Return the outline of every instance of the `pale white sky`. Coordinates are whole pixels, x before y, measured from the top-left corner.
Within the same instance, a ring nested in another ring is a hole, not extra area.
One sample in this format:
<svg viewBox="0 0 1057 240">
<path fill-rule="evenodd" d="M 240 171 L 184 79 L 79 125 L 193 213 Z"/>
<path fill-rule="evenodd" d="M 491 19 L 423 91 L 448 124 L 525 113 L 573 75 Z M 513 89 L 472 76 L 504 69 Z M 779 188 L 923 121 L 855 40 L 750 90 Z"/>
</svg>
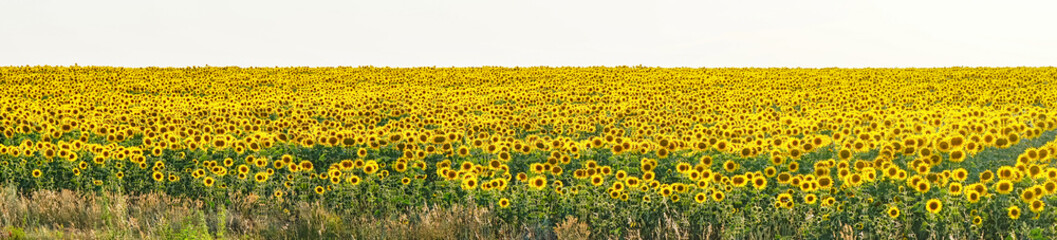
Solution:
<svg viewBox="0 0 1057 240">
<path fill-rule="evenodd" d="M 483 66 L 608 66 L 623 65 L 711 67 L 928 67 L 959 66 L 1057 66 L 1057 3 L 1053 1 L 933 1 L 921 0 L 853 1 L 620 1 L 530 0 L 344 1 L 190 0 L 168 1 L 135 0 L 69 1 L 36 0 L 0 0 L 0 66 L 21 65 L 195 66 Z"/>
</svg>

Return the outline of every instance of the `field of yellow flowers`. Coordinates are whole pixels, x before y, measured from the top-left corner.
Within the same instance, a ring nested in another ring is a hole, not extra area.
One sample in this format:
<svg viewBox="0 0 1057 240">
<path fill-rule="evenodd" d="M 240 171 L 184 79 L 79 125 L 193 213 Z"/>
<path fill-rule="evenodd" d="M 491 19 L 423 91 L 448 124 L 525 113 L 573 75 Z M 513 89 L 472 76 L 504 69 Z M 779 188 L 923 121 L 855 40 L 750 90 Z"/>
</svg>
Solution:
<svg viewBox="0 0 1057 240">
<path fill-rule="evenodd" d="M 1053 159 L 1057 152 L 1057 68 L 817 69 L 711 69 L 625 67 L 437 68 L 244 68 L 222 67 L 158 68 L 67 67 L 0 67 L 0 185 L 20 193 L 67 190 L 99 196 L 115 193 L 131 195 L 160 194 L 203 202 L 205 210 L 231 205 L 232 199 L 251 196 L 280 216 L 308 202 L 350 218 L 399 219 L 421 209 L 472 208 L 488 211 L 491 236 L 501 238 L 508 227 L 544 239 L 560 235 L 554 228 L 570 218 L 583 225 L 591 238 L 661 237 L 668 238 L 953 238 L 957 239 L 1042 238 L 1057 236 L 1057 167 Z M 0 225 L 34 227 L 18 219 L 2 221 Z M 393 224 L 414 224 L 423 220 L 410 219 Z"/>
</svg>

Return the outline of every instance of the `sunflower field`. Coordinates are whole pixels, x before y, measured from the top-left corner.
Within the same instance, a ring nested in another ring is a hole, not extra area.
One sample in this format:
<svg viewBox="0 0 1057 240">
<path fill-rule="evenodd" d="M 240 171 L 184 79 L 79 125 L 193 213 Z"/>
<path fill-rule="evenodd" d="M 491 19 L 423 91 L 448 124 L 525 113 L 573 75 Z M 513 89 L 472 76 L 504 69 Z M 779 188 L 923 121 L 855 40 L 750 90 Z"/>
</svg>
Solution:
<svg viewBox="0 0 1057 240">
<path fill-rule="evenodd" d="M 306 201 L 349 216 L 374 219 L 397 219 L 421 208 L 473 207 L 488 210 L 494 238 L 516 237 L 501 233 L 506 227 L 547 231 L 533 236 L 555 237 L 551 230 L 571 216 L 587 226 L 589 238 L 880 239 L 1031 239 L 1057 237 L 1057 140 L 1057 68 L 812 69 L 714 69 L 626 67 L 430 68 L 341 67 L 337 68 L 252 68 L 218 67 L 162 68 L 70 67 L 0 67 L 0 185 L 25 193 L 41 190 L 68 190 L 87 193 L 160 194 L 202 201 L 209 209 L 231 204 L 233 197 L 254 196 L 279 215 Z"/>
</svg>

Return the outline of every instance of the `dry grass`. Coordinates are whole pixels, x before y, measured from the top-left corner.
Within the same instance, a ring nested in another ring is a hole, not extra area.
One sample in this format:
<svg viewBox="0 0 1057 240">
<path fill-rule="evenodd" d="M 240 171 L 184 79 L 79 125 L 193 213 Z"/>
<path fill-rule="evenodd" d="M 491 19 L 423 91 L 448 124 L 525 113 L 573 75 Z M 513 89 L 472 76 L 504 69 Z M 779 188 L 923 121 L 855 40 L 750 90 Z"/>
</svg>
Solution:
<svg viewBox="0 0 1057 240">
<path fill-rule="evenodd" d="M 3 187 L 0 191 L 0 225 L 25 229 L 29 238 L 62 238 L 85 239 L 114 238 L 162 238 L 181 235 L 172 233 L 194 233 L 187 231 L 206 224 L 195 216 L 201 215 L 202 203 L 175 198 L 162 194 L 149 194 L 137 196 L 127 196 L 113 193 L 87 194 L 65 190 L 57 191 L 41 190 L 26 194 L 20 194 L 14 187 Z"/>
<path fill-rule="evenodd" d="M 424 206 L 404 210 L 404 214 L 389 216 L 372 216 L 368 214 L 345 211 L 334 211 L 319 202 L 299 202 L 286 209 L 272 205 L 257 195 L 237 195 L 230 199 L 229 205 L 212 208 L 202 202 L 160 194 L 127 195 L 112 193 L 86 193 L 63 190 L 58 191 L 40 190 L 29 193 L 19 193 L 15 187 L 1 187 L 0 195 L 0 239 L 6 240 L 22 236 L 32 239 L 560 239 L 717 239 L 716 233 L 725 227 L 708 224 L 699 229 L 691 229 L 683 216 L 665 214 L 649 221 L 656 221 L 658 227 L 647 229 L 635 228 L 636 224 L 614 236 L 592 234 L 591 223 L 571 216 L 551 225 L 528 225 L 506 223 L 490 209 L 476 205 Z M 860 237 L 846 227 L 834 237 L 842 239 L 856 239 Z M 12 234 L 9 229 L 26 232 L 23 234 Z M 751 236 L 748 238 L 766 238 L 763 236 Z"/>
<path fill-rule="evenodd" d="M 111 193 L 83 193 L 66 190 L 40 190 L 30 193 L 20 193 L 13 187 L 2 187 L 0 194 L 0 228 L 24 230 L 28 238 L 93 239 L 212 239 L 216 238 L 233 239 L 334 239 L 555 239 L 555 234 L 533 226 L 516 226 L 502 222 L 494 213 L 483 207 L 457 205 L 448 207 L 422 207 L 405 211 L 413 213 L 387 217 L 365 217 L 361 214 L 332 211 L 318 203 L 301 202 L 286 210 L 266 204 L 256 195 L 238 196 L 231 199 L 230 205 L 211 209 L 201 202 L 161 194 L 127 195 Z M 585 223 L 577 223 L 573 218 L 576 234 L 573 239 L 583 239 L 589 232 Z M 5 230 L 0 239 L 13 238 Z"/>
<path fill-rule="evenodd" d="M 572 216 L 567 216 L 566 220 L 558 225 L 554 230 L 558 240 L 564 240 L 587 239 L 590 237 L 590 231 L 588 225 L 579 221 L 576 217 Z"/>
<path fill-rule="evenodd" d="M 647 230 L 632 227 L 617 236 L 593 235 L 590 223 L 571 216 L 550 226 L 532 226 L 508 224 L 487 208 L 474 205 L 424 206 L 402 211 L 409 214 L 380 217 L 371 217 L 361 213 L 334 211 L 318 202 L 300 202 L 287 209 L 272 206 L 256 195 L 238 195 L 230 199 L 229 205 L 212 209 L 202 202 L 160 194 L 127 195 L 112 193 L 87 193 L 64 190 L 57 191 L 40 190 L 29 193 L 19 193 L 16 188 L 8 186 L 0 189 L 0 240 L 24 238 L 35 239 L 560 239 L 717 239 L 716 233 L 725 227 L 708 224 L 697 230 L 687 228 L 690 224 L 681 216 L 664 214 L 653 220 L 658 227 Z M 848 224 L 832 236 L 837 239 L 857 239 L 862 238 Z M 749 238 L 767 238 L 763 236 L 749 236 Z"/>
</svg>

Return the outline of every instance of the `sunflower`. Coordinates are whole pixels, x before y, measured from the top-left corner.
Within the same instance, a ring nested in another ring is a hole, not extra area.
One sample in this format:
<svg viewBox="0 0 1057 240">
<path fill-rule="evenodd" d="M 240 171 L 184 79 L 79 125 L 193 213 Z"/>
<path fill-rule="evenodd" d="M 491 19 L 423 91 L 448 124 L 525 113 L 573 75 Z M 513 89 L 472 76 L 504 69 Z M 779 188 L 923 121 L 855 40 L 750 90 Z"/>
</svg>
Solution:
<svg viewBox="0 0 1057 240">
<path fill-rule="evenodd" d="M 804 152 L 803 152 L 798 148 L 794 148 L 789 151 L 789 155 L 790 159 L 794 160 L 798 160 L 802 156 Z"/>
<path fill-rule="evenodd" d="M 314 190 L 317 194 L 321 195 L 325 193 L 325 188 L 321 186 L 317 186 Z"/>
<path fill-rule="evenodd" d="M 499 201 L 499 206 L 502 208 L 506 208 L 510 206 L 510 200 L 506 198 L 501 198 Z"/>
<path fill-rule="evenodd" d="M 838 155 L 839 159 L 844 160 L 849 160 L 852 156 L 852 154 L 850 150 L 846 149 L 841 149 L 838 153 Z"/>
<path fill-rule="evenodd" d="M 478 182 L 477 178 L 473 177 L 469 177 L 471 178 L 466 178 L 462 180 L 461 186 L 463 190 L 473 190 L 477 188 Z"/>
<path fill-rule="evenodd" d="M 228 170 L 224 168 L 219 166 L 216 166 L 211 169 L 212 172 L 220 177 L 222 177 L 226 175 L 227 171 Z"/>
<path fill-rule="evenodd" d="M 640 170 L 644 172 L 649 172 L 653 171 L 656 166 L 656 165 L 649 162 L 647 162 L 640 165 Z"/>
<path fill-rule="evenodd" d="M 816 195 L 814 194 L 808 194 L 803 197 L 804 202 L 809 205 L 812 205 L 816 203 L 818 199 Z"/>
<path fill-rule="evenodd" d="M 1007 214 L 1009 217 L 1009 218 L 1014 220 L 1019 219 L 1020 215 L 1021 215 L 1021 211 L 1019 207 L 1015 205 L 1011 206 L 1012 207 L 1007 208 Z"/>
<path fill-rule="evenodd" d="M 719 191 L 713 191 L 713 192 L 711 195 L 713 200 L 717 202 L 720 202 L 725 199 L 725 195 L 723 192 Z"/>
<path fill-rule="evenodd" d="M 962 191 L 962 187 L 961 183 L 953 182 L 955 183 L 950 183 L 948 186 L 948 193 L 953 196 L 956 196 L 961 195 Z"/>
<path fill-rule="evenodd" d="M 227 145 L 226 139 L 224 138 L 217 138 L 215 139 L 214 140 L 212 146 L 217 149 L 222 149 L 226 147 Z M 157 154 L 155 155 L 159 155 L 161 154 Z"/>
<path fill-rule="evenodd" d="M 625 183 L 630 187 L 638 187 L 641 182 L 642 181 L 638 179 L 640 178 L 634 177 L 629 177 L 625 178 Z"/>
<path fill-rule="evenodd" d="M 547 181 L 543 176 L 537 176 L 529 180 L 530 187 L 531 187 L 535 190 L 541 190 L 546 187 Z"/>
<path fill-rule="evenodd" d="M 899 217 L 900 213 L 900 210 L 894 206 L 890 206 L 886 212 L 889 217 L 894 219 L 895 218 Z"/>
<path fill-rule="evenodd" d="M 821 201 L 821 205 L 824 206 L 833 206 L 835 203 L 836 205 L 836 199 L 833 197 L 827 197 Z"/>
<path fill-rule="evenodd" d="M 969 185 L 968 189 L 975 191 L 981 195 L 986 195 L 987 191 L 987 186 L 981 183 L 974 183 Z"/>
<path fill-rule="evenodd" d="M 456 150 L 457 154 L 459 154 L 459 156 L 464 156 L 464 159 L 466 155 L 469 155 L 469 148 L 466 148 L 466 146 L 460 146 L 458 150 Z"/>
<path fill-rule="evenodd" d="M 651 171 L 647 172 L 644 172 L 641 177 L 643 181 L 653 181 L 655 178 L 655 173 Z M 612 171 L 610 167 L 606 166 L 600 169 L 602 170 L 600 171 L 602 175 L 609 175 Z"/>
<path fill-rule="evenodd" d="M 1037 196 L 1031 187 L 1027 189 L 1023 190 L 1020 195 L 1021 200 L 1025 202 L 1025 203 L 1029 203 L 1036 199 L 1038 197 Z"/>
<path fill-rule="evenodd" d="M 975 225 L 980 225 L 982 222 L 982 218 L 979 216 L 973 216 L 972 220 L 972 224 Z"/>
<path fill-rule="evenodd" d="M 262 183 L 268 180 L 268 176 L 266 172 L 259 172 L 255 174 L 254 179 L 256 182 L 261 183 Z"/>
<path fill-rule="evenodd" d="M 739 167 L 738 164 L 731 160 L 727 160 L 723 165 L 724 170 L 728 172 L 732 172 L 736 171 Z"/>
<path fill-rule="evenodd" d="M 540 163 L 532 163 L 531 165 L 530 163 L 530 168 L 533 173 L 539 174 L 544 172 L 549 165 Z M 469 170 L 473 167 L 472 163 L 466 162 L 465 161 L 462 165 L 461 169 L 464 171 L 468 171 Z"/>
<path fill-rule="evenodd" d="M 604 179 L 599 175 L 594 175 L 592 176 L 591 177 L 591 184 L 595 186 L 601 186 L 603 183 L 604 185 Z"/>
<path fill-rule="evenodd" d="M 966 154 L 964 150 L 960 149 L 956 149 L 952 151 L 951 151 L 949 155 L 949 160 L 956 163 L 959 163 L 964 161 L 966 157 Z"/>
<path fill-rule="evenodd" d="M 994 187 L 995 191 L 999 193 L 1000 194 L 1009 194 L 1013 189 L 1013 184 L 1011 181 L 1007 180 L 1001 180 L 996 183 Z"/>
<path fill-rule="evenodd" d="M 827 190 L 832 188 L 834 183 L 832 178 L 829 176 L 822 176 L 817 179 L 816 182 L 818 185 L 818 187 L 824 190 Z"/>
<path fill-rule="evenodd" d="M 34 169 L 31 174 L 32 174 L 33 179 L 34 178 L 39 178 L 42 174 L 41 170 L 37 169 Z"/>
<path fill-rule="evenodd" d="M 361 179 L 359 176 L 350 174 L 351 176 L 345 180 L 347 181 L 347 182 L 353 185 L 359 185 L 357 184 L 361 183 Z"/>
<path fill-rule="evenodd" d="M 56 153 L 55 150 L 51 149 L 45 149 L 43 153 L 44 157 L 50 159 L 54 157 Z"/>
<path fill-rule="evenodd" d="M 920 193 L 925 193 L 929 191 L 931 187 L 930 183 L 927 181 L 923 180 L 914 185 L 916 191 Z"/>
<path fill-rule="evenodd" d="M 788 184 L 792 179 L 792 175 L 786 172 L 782 172 L 777 175 L 777 179 L 778 183 L 783 184 Z M 718 175 L 719 174 L 715 175 L 718 176 Z"/>
<path fill-rule="evenodd" d="M 704 156 L 702 156 L 699 160 L 699 164 L 701 164 L 705 166 L 711 166 L 713 160 L 712 156 L 708 155 Z"/>
<path fill-rule="evenodd" d="M 996 136 L 993 141 L 995 146 L 1001 149 L 1003 149 L 1008 148 L 1011 144 L 1010 140 L 1004 137 Z"/>
<path fill-rule="evenodd" d="M 1018 169 L 1010 166 L 1001 166 L 998 171 L 998 178 L 1001 179 L 1007 180 L 1011 180 L 1017 177 L 1017 173 Z"/>
<path fill-rule="evenodd" d="M 918 151 L 918 153 L 919 157 L 926 158 L 931 157 L 934 153 L 932 149 L 928 148 L 923 148 Z"/>
<path fill-rule="evenodd" d="M 511 161 L 511 153 L 504 151 L 502 151 L 495 155 L 498 156 L 499 156 L 499 160 L 504 162 L 508 162 Z"/>
<path fill-rule="evenodd" d="M 368 153 L 367 149 L 365 148 L 359 148 L 356 153 L 360 158 L 366 157 Z"/>
<path fill-rule="evenodd" d="M 967 201 L 968 201 L 971 203 L 975 203 L 980 200 L 980 193 L 979 193 L 975 191 L 967 191 L 966 196 Z"/>
<path fill-rule="evenodd" d="M 214 185 L 215 181 L 212 177 L 205 177 L 203 180 L 204 185 L 207 187 L 212 187 Z"/>
<path fill-rule="evenodd" d="M 765 167 L 764 173 L 766 177 L 775 177 L 777 174 L 777 170 L 773 167 L 767 167 L 766 169 Z"/>
<path fill-rule="evenodd" d="M 625 186 L 623 182 L 615 182 L 610 189 L 614 190 L 615 191 L 623 191 L 625 188 Z M 670 192 L 670 188 L 665 188 L 668 189 Z"/>
<path fill-rule="evenodd" d="M 935 214 L 941 211 L 942 209 L 942 202 L 937 199 L 931 199 L 926 202 L 926 210 L 930 212 L 931 213 Z"/>
<path fill-rule="evenodd" d="M 788 193 L 782 193 L 778 195 L 777 195 L 775 199 L 776 199 L 776 206 L 786 208 L 790 208 L 794 205 L 792 204 L 793 198 L 791 197 L 793 196 Z"/>
<path fill-rule="evenodd" d="M 674 203 L 676 203 L 680 201 L 680 198 L 678 194 L 674 194 L 670 196 L 671 201 Z M 627 196 L 627 194 L 623 194 L 623 196 Z"/>
<path fill-rule="evenodd" d="M 1043 201 L 1036 199 L 1031 202 L 1029 208 L 1032 212 L 1038 213 L 1045 209 L 1045 204 Z"/>
<path fill-rule="evenodd" d="M 164 174 L 160 172 L 153 172 L 152 175 L 152 177 L 155 181 L 160 182 L 164 180 Z"/>
<path fill-rule="evenodd" d="M 965 181 L 968 176 L 968 171 L 963 168 L 958 168 L 960 169 L 955 169 L 951 174 L 953 179 L 960 182 Z"/>
<path fill-rule="evenodd" d="M 255 160 L 254 163 L 258 168 L 264 168 L 268 166 L 268 159 L 266 158 L 259 158 Z"/>
<path fill-rule="evenodd" d="M 733 184 L 736 187 L 744 187 L 748 182 L 747 178 L 745 176 L 741 175 L 735 175 L 737 176 L 733 176 L 730 180 L 732 185 Z"/>
<path fill-rule="evenodd" d="M 897 167 L 893 165 L 894 166 L 890 166 L 883 171 L 883 176 L 894 179 L 897 178 L 900 169 Z"/>
<path fill-rule="evenodd" d="M 287 163 L 281 160 L 277 160 L 273 162 L 272 167 L 275 169 L 281 169 L 286 168 L 286 165 Z M 228 165 L 226 161 L 225 164 L 225 165 L 229 167 L 231 166 L 229 163 Z"/>
<path fill-rule="evenodd" d="M 819 177 L 824 176 L 828 176 L 830 173 L 830 169 L 826 167 L 816 167 L 814 170 L 814 175 Z"/>
<path fill-rule="evenodd" d="M 707 200 L 708 196 L 704 193 L 697 193 L 694 198 L 695 202 L 699 203 L 703 203 Z"/>
<path fill-rule="evenodd" d="M 676 168 L 679 173 L 686 174 L 691 170 L 692 170 L 692 168 L 690 164 L 683 162 L 681 162 L 676 165 Z"/>
<path fill-rule="evenodd" d="M 763 177 L 757 177 L 752 180 L 753 187 L 758 190 L 762 190 L 766 188 L 767 186 L 767 179 Z"/>
<path fill-rule="evenodd" d="M 670 153 L 668 149 L 664 148 L 661 148 L 656 151 L 657 156 L 662 159 L 667 158 L 667 157 L 669 154 Z M 621 145 L 617 145 L 617 146 L 614 146 L 614 151 L 617 155 L 620 152 L 615 150 L 618 146 L 622 147 Z"/>
</svg>

